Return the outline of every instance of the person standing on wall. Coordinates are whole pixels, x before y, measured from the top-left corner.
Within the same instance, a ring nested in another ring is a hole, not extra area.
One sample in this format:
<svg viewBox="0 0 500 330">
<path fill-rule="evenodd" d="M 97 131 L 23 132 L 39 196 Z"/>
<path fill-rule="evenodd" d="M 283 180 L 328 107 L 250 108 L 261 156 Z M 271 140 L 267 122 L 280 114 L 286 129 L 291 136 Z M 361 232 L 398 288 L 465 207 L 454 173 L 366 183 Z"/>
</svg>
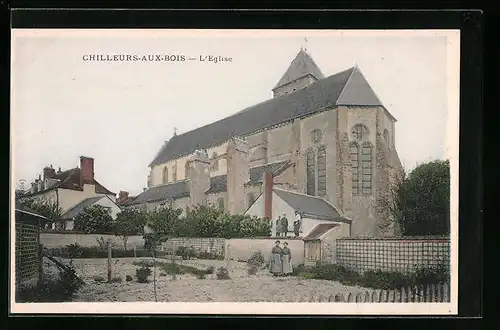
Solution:
<svg viewBox="0 0 500 330">
<path fill-rule="evenodd" d="M 286 276 L 290 275 L 293 271 L 293 269 L 291 261 L 292 258 L 290 249 L 288 247 L 288 243 L 284 241 L 283 246 L 281 253 L 282 257 L 282 267 L 283 271 L 282 272 L 284 276 Z"/>
<path fill-rule="evenodd" d="M 281 219 L 281 230 L 284 235 L 282 236 L 287 237 L 288 233 L 288 221 L 286 217 L 286 213 L 283 213 L 283 215 Z"/>
<path fill-rule="evenodd" d="M 276 235 L 277 237 L 281 236 L 281 231 L 282 233 L 281 226 L 281 218 L 279 215 L 278 218 L 276 221 Z"/>
</svg>

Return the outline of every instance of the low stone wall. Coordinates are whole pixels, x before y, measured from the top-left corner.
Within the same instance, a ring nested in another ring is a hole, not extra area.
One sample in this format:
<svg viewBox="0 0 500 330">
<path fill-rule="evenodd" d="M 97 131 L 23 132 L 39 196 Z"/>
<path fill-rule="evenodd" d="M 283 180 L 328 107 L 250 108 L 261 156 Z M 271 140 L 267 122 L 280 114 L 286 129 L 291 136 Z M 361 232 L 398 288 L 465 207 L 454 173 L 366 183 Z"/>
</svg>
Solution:
<svg viewBox="0 0 500 330">
<path fill-rule="evenodd" d="M 68 233 L 40 233 L 40 243 L 44 245 L 47 248 L 54 248 L 63 247 L 70 244 L 77 244 L 83 247 L 87 247 L 100 246 L 97 240 L 102 237 L 105 241 L 111 239 L 112 244 L 116 247 L 123 248 L 123 242 L 122 237 L 113 235 L 99 234 Z M 136 246 L 141 249 L 144 245 L 144 240 L 142 236 L 129 236 L 127 242 L 127 248 L 132 248 Z"/>
<path fill-rule="evenodd" d="M 226 257 L 235 260 L 248 260 L 254 252 L 259 251 L 263 253 L 264 257 L 268 260 L 270 255 L 270 251 L 275 244 L 276 238 L 239 238 L 237 239 L 230 239 L 226 240 Z M 292 255 L 292 264 L 296 265 L 303 263 L 304 257 L 304 242 L 300 239 L 280 239 L 281 243 L 287 242 Z"/>
<path fill-rule="evenodd" d="M 175 252 L 178 248 L 183 247 L 188 248 L 192 246 L 196 252 L 211 253 L 222 257 L 225 253 L 225 238 L 170 238 L 161 245 L 163 251 L 171 252 Z"/>
<path fill-rule="evenodd" d="M 336 259 L 338 264 L 361 273 L 370 270 L 392 271 L 406 273 L 412 272 L 421 267 L 434 267 L 440 265 L 449 269 L 450 257 L 450 241 L 448 237 L 399 237 L 395 238 L 368 238 L 360 239 L 352 238 L 338 239 L 336 243 Z"/>
</svg>

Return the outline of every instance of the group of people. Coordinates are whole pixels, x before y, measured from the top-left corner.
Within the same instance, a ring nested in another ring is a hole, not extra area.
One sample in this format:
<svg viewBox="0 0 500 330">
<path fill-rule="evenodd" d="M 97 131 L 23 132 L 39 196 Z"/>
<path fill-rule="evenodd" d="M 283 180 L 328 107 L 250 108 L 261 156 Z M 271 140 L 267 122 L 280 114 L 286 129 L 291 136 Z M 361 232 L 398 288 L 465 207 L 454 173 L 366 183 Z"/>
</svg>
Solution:
<svg viewBox="0 0 500 330">
<path fill-rule="evenodd" d="M 283 213 L 283 215 L 278 217 L 276 221 L 276 236 L 281 237 L 287 237 L 288 235 L 288 220 L 286 216 L 286 213 Z M 300 233 L 300 229 L 302 220 L 302 215 L 299 210 L 295 210 L 295 220 L 293 223 L 293 229 L 295 237 L 298 237 Z"/>
<path fill-rule="evenodd" d="M 271 251 L 270 264 L 270 273 L 274 276 L 287 276 L 293 272 L 291 260 L 292 259 L 290 250 L 288 247 L 288 243 L 286 242 L 283 243 L 283 249 L 280 245 L 279 239 L 275 244 Z"/>
</svg>

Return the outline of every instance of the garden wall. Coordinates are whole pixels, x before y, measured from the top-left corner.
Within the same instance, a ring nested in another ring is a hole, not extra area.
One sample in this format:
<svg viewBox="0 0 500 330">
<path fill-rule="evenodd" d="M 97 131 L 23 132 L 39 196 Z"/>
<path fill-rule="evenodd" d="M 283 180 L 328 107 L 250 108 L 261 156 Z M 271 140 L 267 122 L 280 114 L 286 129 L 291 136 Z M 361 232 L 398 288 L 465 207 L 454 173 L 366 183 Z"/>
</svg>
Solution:
<svg viewBox="0 0 500 330">
<path fill-rule="evenodd" d="M 275 244 L 276 238 L 240 238 L 236 239 L 230 239 L 226 240 L 226 251 L 227 253 L 226 258 L 237 260 L 248 260 L 253 253 L 257 251 L 262 252 L 267 262 L 272 248 Z M 304 257 L 304 242 L 300 239 L 289 239 L 283 240 L 282 238 L 280 243 L 287 242 L 292 254 L 292 264 L 295 265 L 303 263 Z"/>
<path fill-rule="evenodd" d="M 111 239 L 112 244 L 116 247 L 123 248 L 123 241 L 121 237 L 107 234 L 88 234 L 68 232 L 66 233 L 46 233 L 40 233 L 40 243 L 44 245 L 47 248 L 52 248 L 63 247 L 70 244 L 77 244 L 83 247 L 99 246 L 97 239 L 101 237 L 106 241 L 107 239 Z M 129 236 L 127 242 L 127 248 L 130 249 L 134 247 L 134 244 L 138 248 L 142 248 L 144 244 L 143 236 Z"/>
<path fill-rule="evenodd" d="M 400 237 L 396 238 L 348 238 L 338 239 L 336 245 L 336 255 L 337 263 L 340 265 L 360 273 L 370 270 L 395 271 L 405 273 L 411 272 L 421 267 L 432 267 L 440 265 L 446 267 L 449 271 L 450 255 L 450 241 L 448 237 Z"/>
<path fill-rule="evenodd" d="M 225 238 L 170 238 L 161 245 L 162 251 L 171 252 L 175 252 L 179 247 L 184 247 L 188 248 L 192 246 L 196 252 L 202 252 L 214 254 L 223 257 L 225 253 Z"/>
</svg>

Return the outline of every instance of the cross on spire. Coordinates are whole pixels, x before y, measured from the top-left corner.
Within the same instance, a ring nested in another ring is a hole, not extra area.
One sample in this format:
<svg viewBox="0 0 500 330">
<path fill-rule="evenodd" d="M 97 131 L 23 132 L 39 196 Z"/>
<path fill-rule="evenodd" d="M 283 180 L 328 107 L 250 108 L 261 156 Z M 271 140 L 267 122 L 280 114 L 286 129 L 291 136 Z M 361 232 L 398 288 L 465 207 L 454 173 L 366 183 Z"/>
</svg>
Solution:
<svg viewBox="0 0 500 330">
<path fill-rule="evenodd" d="M 177 134 L 178 129 L 175 125 L 173 128 L 173 135 L 176 136 Z"/>
<path fill-rule="evenodd" d="M 307 41 L 308 41 L 307 37 L 304 37 L 304 41 L 303 48 L 304 51 L 307 51 Z"/>
</svg>

